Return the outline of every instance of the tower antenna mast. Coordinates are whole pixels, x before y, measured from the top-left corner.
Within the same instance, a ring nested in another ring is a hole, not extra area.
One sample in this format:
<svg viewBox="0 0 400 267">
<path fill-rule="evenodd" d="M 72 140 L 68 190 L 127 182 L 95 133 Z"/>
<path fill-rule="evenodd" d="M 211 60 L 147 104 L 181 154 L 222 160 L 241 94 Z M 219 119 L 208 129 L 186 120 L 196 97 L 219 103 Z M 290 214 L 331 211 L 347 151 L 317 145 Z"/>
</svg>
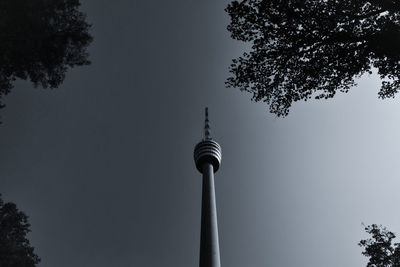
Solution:
<svg viewBox="0 0 400 267">
<path fill-rule="evenodd" d="M 205 110 L 205 118 L 204 135 L 204 140 L 210 140 L 211 138 L 211 132 L 209 123 L 208 114 L 208 107 L 206 107 Z"/>
</svg>

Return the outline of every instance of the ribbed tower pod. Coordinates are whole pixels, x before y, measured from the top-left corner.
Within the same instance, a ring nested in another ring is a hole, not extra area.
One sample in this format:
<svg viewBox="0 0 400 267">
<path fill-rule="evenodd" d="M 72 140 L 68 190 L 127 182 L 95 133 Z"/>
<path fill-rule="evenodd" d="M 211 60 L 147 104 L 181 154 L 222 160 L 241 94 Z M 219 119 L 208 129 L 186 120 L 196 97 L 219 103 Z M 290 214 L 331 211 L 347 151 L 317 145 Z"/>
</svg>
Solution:
<svg viewBox="0 0 400 267">
<path fill-rule="evenodd" d="M 214 180 L 214 174 L 219 168 L 221 161 L 221 148 L 219 144 L 210 137 L 210 128 L 208 118 L 208 108 L 206 108 L 206 115 L 204 133 L 204 139 L 196 145 L 194 151 L 194 158 L 197 169 L 203 174 L 202 202 L 201 225 L 200 256 L 199 267 L 220 267 L 220 258 L 218 232 L 217 217 Z"/>
</svg>

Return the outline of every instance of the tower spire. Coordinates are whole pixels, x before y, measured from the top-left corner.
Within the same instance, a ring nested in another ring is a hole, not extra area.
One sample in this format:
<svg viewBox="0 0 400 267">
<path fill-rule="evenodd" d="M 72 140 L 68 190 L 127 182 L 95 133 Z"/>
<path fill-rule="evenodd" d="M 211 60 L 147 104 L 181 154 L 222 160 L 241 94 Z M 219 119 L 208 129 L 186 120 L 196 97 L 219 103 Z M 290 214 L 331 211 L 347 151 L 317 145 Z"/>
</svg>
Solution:
<svg viewBox="0 0 400 267">
<path fill-rule="evenodd" d="M 221 267 L 220 260 L 219 244 L 217 220 L 216 200 L 215 195 L 214 174 L 220 168 L 222 153 L 220 145 L 210 137 L 210 129 L 208 117 L 208 107 L 205 110 L 205 115 L 204 138 L 195 146 L 194 153 L 194 158 L 197 170 L 202 173 L 203 178 L 202 195 L 201 224 L 200 247 L 200 256 L 199 267 Z"/>
<path fill-rule="evenodd" d="M 208 140 L 212 139 L 210 135 L 211 133 L 209 122 L 208 115 L 208 107 L 206 107 L 205 110 L 205 118 L 204 135 L 204 140 Z"/>
</svg>

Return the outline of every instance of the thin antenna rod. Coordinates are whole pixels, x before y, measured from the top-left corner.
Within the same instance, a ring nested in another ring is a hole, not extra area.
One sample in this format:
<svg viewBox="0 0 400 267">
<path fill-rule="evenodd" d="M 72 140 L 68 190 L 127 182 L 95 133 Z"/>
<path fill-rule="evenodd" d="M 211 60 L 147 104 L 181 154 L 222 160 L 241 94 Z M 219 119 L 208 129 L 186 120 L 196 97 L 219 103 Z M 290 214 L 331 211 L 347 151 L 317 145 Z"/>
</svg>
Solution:
<svg viewBox="0 0 400 267">
<path fill-rule="evenodd" d="M 211 134 L 210 127 L 208 117 L 208 107 L 206 107 L 205 110 L 205 121 L 204 134 L 204 138 L 205 140 L 209 140 L 211 139 L 210 132 Z"/>
</svg>

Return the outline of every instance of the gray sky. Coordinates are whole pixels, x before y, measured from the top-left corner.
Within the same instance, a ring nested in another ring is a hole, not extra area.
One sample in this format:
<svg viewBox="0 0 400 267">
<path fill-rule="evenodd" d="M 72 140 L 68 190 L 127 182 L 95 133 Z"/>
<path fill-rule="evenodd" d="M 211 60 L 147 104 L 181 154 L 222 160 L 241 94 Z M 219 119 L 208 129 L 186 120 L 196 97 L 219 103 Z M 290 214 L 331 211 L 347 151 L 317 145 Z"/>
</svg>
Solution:
<svg viewBox="0 0 400 267">
<path fill-rule="evenodd" d="M 13 92 L 6 99 L 7 108 L 1 111 L 3 123 L 0 127 L 0 190 L 5 200 L 15 202 L 30 218 L 32 232 L 30 238 L 42 260 L 40 267 L 131 267 L 179 267 L 198 266 L 200 227 L 201 175 L 196 171 L 192 156 L 194 146 L 202 136 L 204 106 L 209 106 L 212 134 L 223 147 L 222 167 L 216 175 L 216 185 L 222 266 L 247 267 L 310 267 L 365 266 L 366 261 L 356 243 L 365 236 L 361 222 L 382 224 L 400 235 L 399 190 L 400 127 L 399 122 L 400 104 L 398 99 L 381 101 L 376 97 L 380 84 L 375 75 L 363 77 L 350 93 L 338 95 L 334 100 L 296 103 L 287 119 L 281 119 L 269 114 L 266 105 L 251 102 L 248 94 L 224 87 L 230 61 L 241 54 L 246 46 L 231 39 L 226 29 L 228 17 L 223 10 L 229 1 L 125 1 L 85 0 L 83 7 L 93 27 L 94 42 L 90 49 L 92 65 L 69 71 L 63 85 L 55 90 L 34 89 L 28 82 L 18 82 Z"/>
</svg>

